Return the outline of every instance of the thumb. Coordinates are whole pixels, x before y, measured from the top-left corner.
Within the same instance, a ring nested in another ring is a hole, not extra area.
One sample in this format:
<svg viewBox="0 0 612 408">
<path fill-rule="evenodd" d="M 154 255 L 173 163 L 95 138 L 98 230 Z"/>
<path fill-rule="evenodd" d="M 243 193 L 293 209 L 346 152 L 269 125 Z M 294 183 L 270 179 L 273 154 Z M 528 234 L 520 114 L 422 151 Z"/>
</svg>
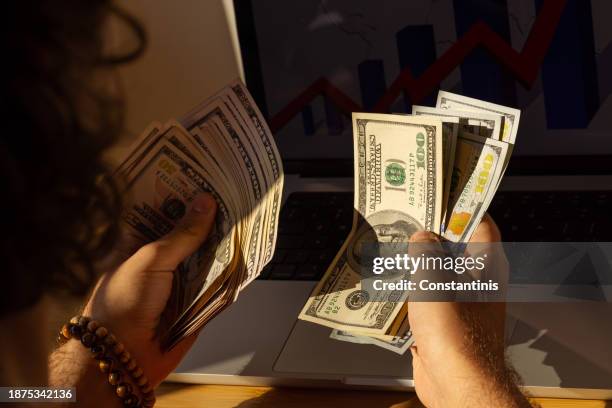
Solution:
<svg viewBox="0 0 612 408">
<path fill-rule="evenodd" d="M 212 228 L 215 219 L 216 211 L 216 203 L 213 197 L 208 193 L 203 193 L 194 198 L 189 212 L 183 220 L 168 234 L 154 243 L 156 256 L 152 266 L 152 268 L 160 270 L 174 270 L 178 264 L 197 250 L 207 238 Z"/>
<path fill-rule="evenodd" d="M 442 248 L 440 243 L 440 239 L 438 235 L 429 231 L 417 231 L 410 237 L 408 249 L 409 255 L 414 256 L 420 255 L 422 253 L 438 253 L 442 251 Z"/>
<path fill-rule="evenodd" d="M 446 300 L 446 293 L 441 293 L 442 299 L 436 291 L 427 290 L 421 286 L 421 283 L 436 282 L 444 282 L 448 280 L 449 276 L 448 272 L 439 269 L 440 267 L 439 262 L 432 262 L 430 267 L 430 260 L 444 257 L 444 251 L 438 235 L 428 231 L 418 231 L 410 237 L 408 249 L 409 257 L 422 260 L 411 274 L 410 280 L 414 283 L 415 288 L 411 293 L 409 297 L 409 302 L 433 301 Z"/>
</svg>

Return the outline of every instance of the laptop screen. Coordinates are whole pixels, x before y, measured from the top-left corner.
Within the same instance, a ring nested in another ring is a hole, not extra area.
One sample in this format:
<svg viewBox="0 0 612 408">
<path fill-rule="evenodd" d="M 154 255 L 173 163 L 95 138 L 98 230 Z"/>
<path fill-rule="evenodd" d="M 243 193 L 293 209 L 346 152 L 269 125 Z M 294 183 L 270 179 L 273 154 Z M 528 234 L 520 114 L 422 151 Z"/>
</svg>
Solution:
<svg viewBox="0 0 612 408">
<path fill-rule="evenodd" d="M 556 0 L 415 0 L 411 1 L 331 0 L 288 1 L 284 0 L 237 0 L 235 5 L 247 83 L 267 116 L 284 159 L 351 158 L 353 153 L 350 111 L 354 110 L 410 113 L 412 104 L 434 106 L 439 89 L 519 108 L 523 111 L 514 155 L 589 155 L 612 154 L 612 67 L 612 25 L 608 22 L 612 7 L 608 0 L 587 0 L 560 2 Z"/>
</svg>

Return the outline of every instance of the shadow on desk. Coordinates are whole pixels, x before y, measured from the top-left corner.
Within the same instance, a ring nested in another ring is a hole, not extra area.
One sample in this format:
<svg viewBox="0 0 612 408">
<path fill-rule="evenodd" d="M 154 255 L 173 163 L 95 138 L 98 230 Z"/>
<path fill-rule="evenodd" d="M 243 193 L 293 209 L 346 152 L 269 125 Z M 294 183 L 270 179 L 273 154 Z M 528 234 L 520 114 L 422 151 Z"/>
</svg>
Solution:
<svg viewBox="0 0 612 408">
<path fill-rule="evenodd" d="M 258 397 L 241 403 L 236 408 L 273 407 L 310 408 L 315 407 L 343 407 L 347 406 L 358 407 L 386 408 L 390 407 L 397 408 L 404 408 L 423 407 L 416 396 L 398 392 L 396 393 L 364 391 L 349 391 L 298 389 L 271 389 Z"/>
<path fill-rule="evenodd" d="M 163 383 L 157 391 L 158 401 L 155 408 L 196 408 L 200 407 L 213 408 L 316 408 L 336 408 L 341 407 L 362 408 L 419 408 L 423 407 L 414 393 L 404 392 L 312 389 L 233 386 Z M 612 408 L 612 401 L 542 398 L 531 398 L 533 404 L 542 408 Z"/>
<path fill-rule="evenodd" d="M 419 408 L 423 407 L 414 393 L 405 392 L 311 389 L 301 388 L 278 388 L 256 387 L 174 384 L 163 384 L 157 391 L 157 408 L 171 407 L 176 408 L 188 407 L 235 408 L 285 407 L 292 408 L 333 408 L 349 406 L 353 408 L 365 407 L 372 408 Z"/>
</svg>

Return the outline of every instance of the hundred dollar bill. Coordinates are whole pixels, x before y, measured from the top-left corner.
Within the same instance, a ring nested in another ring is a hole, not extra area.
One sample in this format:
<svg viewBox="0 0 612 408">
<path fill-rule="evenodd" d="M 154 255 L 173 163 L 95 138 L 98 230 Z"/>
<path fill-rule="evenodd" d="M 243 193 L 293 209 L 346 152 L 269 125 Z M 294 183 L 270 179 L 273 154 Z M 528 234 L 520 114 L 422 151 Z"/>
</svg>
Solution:
<svg viewBox="0 0 612 408">
<path fill-rule="evenodd" d="M 353 113 L 355 188 L 354 206 L 356 211 L 351 233 L 323 277 L 314 290 L 300 314 L 299 318 L 337 329 L 368 334 L 386 334 L 402 306 L 407 294 L 402 291 L 368 290 L 361 283 L 362 276 L 370 267 L 367 250 L 378 243 L 396 244 L 407 243 L 411 235 L 418 230 L 438 231 L 440 226 L 443 182 L 442 161 L 442 124 L 439 119 L 396 115 Z"/>
<path fill-rule="evenodd" d="M 459 110 L 440 107 L 429 107 L 417 106 L 417 112 L 413 111 L 414 114 L 427 115 L 440 117 L 443 122 L 450 120 L 454 118 L 458 119 L 460 124 L 458 128 L 459 132 L 463 131 L 474 134 L 499 140 L 503 123 L 503 117 L 495 114 L 483 112 Z"/>
<path fill-rule="evenodd" d="M 246 124 L 250 127 L 253 133 L 259 136 L 258 140 L 263 148 L 268 162 L 273 186 L 269 194 L 271 202 L 268 225 L 266 227 L 267 231 L 265 235 L 267 239 L 263 240 L 264 247 L 263 251 L 264 262 L 267 263 L 271 260 L 276 241 L 276 234 L 278 227 L 278 219 L 284 180 L 282 161 L 276 145 L 272 139 L 272 134 L 262 114 L 244 85 L 240 81 L 236 81 L 228 87 L 232 90 L 228 97 L 231 102 L 235 102 L 237 107 L 236 112 L 242 113 L 246 116 L 245 120 Z"/>
<path fill-rule="evenodd" d="M 175 285 L 180 288 L 181 299 L 176 308 L 180 311 L 193 302 L 227 267 L 233 256 L 234 244 L 231 240 L 233 226 L 235 222 L 235 215 L 230 213 L 225 202 L 211 182 L 210 178 L 202 174 L 203 170 L 180 152 L 167 143 L 159 143 L 134 170 L 128 182 L 130 192 L 123 216 L 126 223 L 142 236 L 141 244 L 158 239 L 173 229 L 188 212 L 192 199 L 200 192 L 207 191 L 211 193 L 218 203 L 218 216 L 209 239 L 191 256 L 178 266 L 175 276 Z"/>
<path fill-rule="evenodd" d="M 458 137 L 455 161 L 449 198 L 449 204 L 443 237 L 454 242 L 467 242 L 478 225 L 495 193 L 498 184 L 503 171 L 509 149 L 509 144 L 481 136 L 462 133 Z"/>
<path fill-rule="evenodd" d="M 520 110 L 480 100 L 459 95 L 444 91 L 438 92 L 437 107 L 445 109 L 452 109 L 490 113 L 500 115 L 504 118 L 499 139 L 500 140 L 511 144 L 515 143 L 520 117 Z"/>
<path fill-rule="evenodd" d="M 229 147 L 237 158 L 240 165 L 237 170 L 243 170 L 243 175 L 238 177 L 247 180 L 244 184 L 247 188 L 241 188 L 241 192 L 252 192 L 247 200 L 253 203 L 243 208 L 253 217 L 249 245 L 246 251 L 248 276 L 242 283 L 242 288 L 256 278 L 259 271 L 270 261 L 275 245 L 279 211 L 283 182 L 282 165 L 280 157 L 265 121 L 243 84 L 236 81 L 208 99 L 185 116 L 182 121 L 192 134 L 202 149 L 213 149 L 214 145 L 206 146 L 196 133 L 203 131 L 203 125 L 220 137 L 212 138 L 220 141 L 227 140 L 232 142 Z"/>
<path fill-rule="evenodd" d="M 442 157 L 443 163 L 444 185 L 442 197 L 442 220 L 446 219 L 446 210 L 448 202 L 448 197 L 450 188 L 450 184 L 453 168 L 457 138 L 460 122 L 460 118 L 449 114 L 442 110 L 435 108 L 413 105 L 412 110 L 412 115 L 427 115 L 441 118 L 442 124 L 442 140 L 443 152 Z"/>
<path fill-rule="evenodd" d="M 135 165 L 139 163 L 142 159 L 153 147 L 156 140 L 158 140 L 163 132 L 164 128 L 162 124 L 158 122 L 153 122 L 146 128 L 128 150 L 129 153 L 116 168 L 115 173 L 115 177 L 127 177 Z"/>
<path fill-rule="evenodd" d="M 356 334 L 345 331 L 334 329 L 330 335 L 331 339 L 359 344 L 371 344 L 389 350 L 398 354 L 404 354 L 410 347 L 415 342 L 410 332 L 406 336 L 398 337 L 394 337 L 388 340 L 379 339 L 374 337 Z"/>
</svg>

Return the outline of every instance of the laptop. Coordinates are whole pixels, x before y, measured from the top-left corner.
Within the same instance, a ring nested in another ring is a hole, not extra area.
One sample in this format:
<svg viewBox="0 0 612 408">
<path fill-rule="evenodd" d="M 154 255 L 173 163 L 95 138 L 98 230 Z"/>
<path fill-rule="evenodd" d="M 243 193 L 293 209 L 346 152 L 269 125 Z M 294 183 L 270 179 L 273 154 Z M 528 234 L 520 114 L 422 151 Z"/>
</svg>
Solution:
<svg viewBox="0 0 612 408">
<path fill-rule="evenodd" d="M 332 1 L 234 0 L 234 11 L 246 83 L 273 129 L 284 163 L 286 177 L 275 258 L 232 306 L 205 327 L 189 354 L 168 380 L 188 383 L 414 390 L 410 353 L 399 355 L 373 346 L 344 343 L 329 338 L 331 329 L 296 319 L 298 314 L 351 228 L 353 203 L 352 129 L 346 112 L 356 105 L 371 111 L 408 68 L 416 81 L 409 85 L 428 91 L 415 103 L 434 106 L 438 88 L 523 109 L 522 119 L 511 164 L 489 211 L 499 225 L 504 241 L 592 242 L 612 241 L 612 99 L 607 96 L 612 90 L 612 37 L 592 28 L 605 25 L 612 5 L 604 2 L 568 2 L 564 9 L 554 10 L 565 2 L 546 0 L 534 2 L 480 0 L 460 1 Z M 538 397 L 612 398 L 612 303 L 605 296 L 603 301 L 508 303 L 506 334 L 507 352 L 528 393 Z M 461 50 L 478 21 L 515 49 L 536 49 L 540 56 L 511 57 L 520 63 L 509 65 L 509 47 L 468 49 L 464 59 L 440 58 Z M 391 112 L 410 112 L 411 92 L 401 92 L 384 109 Z M 602 287 L 593 274 L 578 274 L 574 283 Z M 552 39 L 540 38 L 544 27 L 555 27 Z"/>
</svg>

